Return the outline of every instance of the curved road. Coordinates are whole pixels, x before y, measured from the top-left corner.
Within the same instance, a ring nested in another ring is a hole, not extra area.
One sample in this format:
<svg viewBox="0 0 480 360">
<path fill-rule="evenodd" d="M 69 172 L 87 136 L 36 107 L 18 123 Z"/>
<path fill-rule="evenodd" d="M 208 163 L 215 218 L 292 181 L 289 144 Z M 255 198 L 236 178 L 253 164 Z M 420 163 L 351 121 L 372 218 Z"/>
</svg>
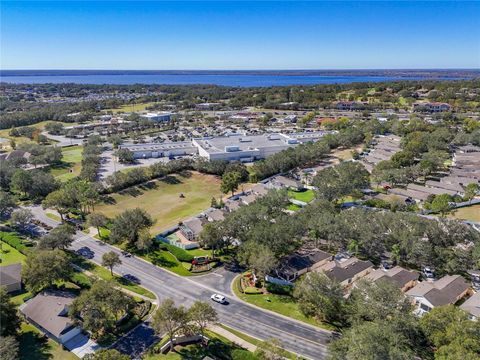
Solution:
<svg viewBox="0 0 480 360">
<path fill-rule="evenodd" d="M 195 277 L 182 277 L 172 273 L 136 257 L 128 257 L 121 256 L 122 264 L 116 267 L 116 272 L 123 275 L 130 274 L 137 278 L 142 286 L 155 293 L 160 300 L 171 298 L 179 304 L 188 306 L 197 300 L 209 301 L 217 311 L 220 322 L 230 327 L 262 340 L 266 340 L 273 337 L 279 339 L 285 348 L 290 351 L 311 359 L 324 359 L 326 354 L 326 346 L 331 338 L 330 332 L 297 321 L 262 309 L 248 304 L 232 296 L 231 292 L 226 293 L 226 287 L 232 277 L 232 273 L 223 270 L 219 273 L 214 273 L 207 276 Z M 94 254 L 92 260 L 100 265 L 102 256 L 105 252 L 114 251 L 122 255 L 118 249 L 95 239 L 81 232 L 77 232 L 74 242 L 71 247 L 73 251 L 87 246 Z M 40 220 L 52 226 L 57 226 L 58 222 L 46 217 L 41 207 L 32 207 L 35 216 Z M 215 291 L 227 295 L 229 305 L 223 305 L 212 302 L 210 297 Z M 218 277 L 218 287 L 213 277 Z"/>
</svg>

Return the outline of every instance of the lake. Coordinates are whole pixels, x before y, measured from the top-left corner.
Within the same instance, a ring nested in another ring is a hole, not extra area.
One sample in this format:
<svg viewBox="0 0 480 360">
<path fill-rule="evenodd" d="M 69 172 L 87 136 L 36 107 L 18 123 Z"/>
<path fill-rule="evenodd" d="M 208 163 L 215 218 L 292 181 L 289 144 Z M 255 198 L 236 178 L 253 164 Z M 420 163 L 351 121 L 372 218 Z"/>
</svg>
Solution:
<svg viewBox="0 0 480 360">
<path fill-rule="evenodd" d="M 0 81 L 9 83 L 26 84 L 59 83 L 127 85 L 132 84 L 186 85 L 197 84 L 208 84 L 224 86 L 245 87 L 258 87 L 300 85 L 331 84 L 339 84 L 359 82 L 377 82 L 401 80 L 418 80 L 433 79 L 427 76 L 393 76 L 357 75 L 345 75 L 341 76 L 337 75 L 293 75 L 235 74 L 96 74 L 60 75 L 8 75 L 2 74 Z M 461 78 L 455 77 L 437 77 L 433 78 L 437 80 L 447 79 L 452 80 Z"/>
</svg>

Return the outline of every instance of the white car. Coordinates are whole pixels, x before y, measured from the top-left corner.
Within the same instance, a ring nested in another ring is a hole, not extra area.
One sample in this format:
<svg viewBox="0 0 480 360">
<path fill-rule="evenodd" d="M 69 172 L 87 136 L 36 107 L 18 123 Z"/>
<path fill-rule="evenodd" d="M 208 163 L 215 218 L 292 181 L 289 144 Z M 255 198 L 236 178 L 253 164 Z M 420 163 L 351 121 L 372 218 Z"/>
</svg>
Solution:
<svg viewBox="0 0 480 360">
<path fill-rule="evenodd" d="M 224 296 L 217 294 L 213 294 L 211 297 L 212 300 L 218 303 L 222 304 L 226 303 L 226 298 Z"/>
</svg>

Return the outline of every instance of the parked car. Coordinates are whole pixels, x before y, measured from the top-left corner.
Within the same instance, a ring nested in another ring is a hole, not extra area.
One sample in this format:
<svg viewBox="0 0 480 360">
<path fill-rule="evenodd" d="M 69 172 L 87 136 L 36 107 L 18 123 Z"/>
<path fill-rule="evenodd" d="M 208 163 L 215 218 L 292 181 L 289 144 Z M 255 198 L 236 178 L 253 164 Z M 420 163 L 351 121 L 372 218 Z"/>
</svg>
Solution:
<svg viewBox="0 0 480 360">
<path fill-rule="evenodd" d="M 424 267 L 422 271 L 423 275 L 428 279 L 432 279 L 432 281 L 435 277 L 435 275 L 434 270 L 429 267 Z"/>
<path fill-rule="evenodd" d="M 225 304 L 226 302 L 226 298 L 223 296 L 219 294 L 213 294 L 211 297 L 212 300 L 216 302 L 221 304 Z"/>
</svg>

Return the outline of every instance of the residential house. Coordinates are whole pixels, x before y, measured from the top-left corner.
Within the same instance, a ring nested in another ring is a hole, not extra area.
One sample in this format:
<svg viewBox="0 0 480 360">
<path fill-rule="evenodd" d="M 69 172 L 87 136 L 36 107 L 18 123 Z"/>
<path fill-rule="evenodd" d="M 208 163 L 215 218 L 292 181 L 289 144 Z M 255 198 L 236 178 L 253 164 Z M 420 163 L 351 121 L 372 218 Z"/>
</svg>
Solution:
<svg viewBox="0 0 480 360">
<path fill-rule="evenodd" d="M 346 110 L 350 111 L 357 110 L 364 110 L 366 107 L 366 103 L 364 102 L 350 101 L 340 101 L 335 104 L 335 108 L 338 110 Z"/>
<path fill-rule="evenodd" d="M 470 292 L 470 288 L 467 282 L 459 275 L 449 275 L 433 282 L 424 281 L 419 283 L 414 287 L 405 293 L 410 297 L 411 297 L 417 307 L 416 313 L 421 316 L 435 307 L 454 304 L 466 296 Z"/>
<path fill-rule="evenodd" d="M 275 276 L 283 280 L 290 282 L 294 281 L 300 276 L 310 271 L 312 271 L 326 264 L 330 260 L 332 259 L 332 255 L 321 250 L 315 249 L 316 250 L 304 251 L 299 251 L 287 257 L 275 271 Z"/>
<path fill-rule="evenodd" d="M 468 313 L 471 320 L 480 320 L 480 292 L 477 292 L 468 299 L 461 305 L 460 304 L 460 308 Z"/>
<path fill-rule="evenodd" d="M 305 189 L 303 185 L 300 181 L 280 175 L 281 176 L 276 176 L 270 179 L 270 181 L 266 184 L 267 188 L 274 189 L 280 189 L 284 188 L 293 190 L 298 191 Z"/>
<path fill-rule="evenodd" d="M 224 218 L 225 213 L 223 210 L 217 209 L 209 209 L 205 214 L 209 222 L 218 221 L 223 221 L 225 217 Z"/>
<path fill-rule="evenodd" d="M 6 153 L 0 154 L 0 160 L 13 161 L 22 161 L 26 163 L 28 163 L 28 161 L 31 155 L 30 153 L 22 150 L 14 150 L 8 153 Z"/>
<path fill-rule="evenodd" d="M 197 240 L 203 228 L 203 225 L 208 221 L 206 218 L 202 217 L 194 217 L 184 221 L 180 224 L 179 229 L 180 232 L 184 237 L 190 241 L 193 241 Z"/>
<path fill-rule="evenodd" d="M 365 278 L 374 282 L 383 281 L 387 281 L 393 284 L 398 288 L 405 292 L 414 287 L 417 283 L 419 277 L 418 273 L 413 271 L 409 271 L 399 266 L 396 266 L 390 269 L 385 269 L 381 268 L 374 271 L 365 276 Z"/>
<path fill-rule="evenodd" d="M 322 271 L 330 278 L 335 280 L 345 287 L 349 287 L 353 282 L 369 274 L 374 270 L 373 265 L 370 261 L 361 260 L 355 257 L 336 256 L 334 260 L 328 262 L 324 265 L 316 269 L 316 271 Z"/>
<path fill-rule="evenodd" d="M 413 106 L 413 110 L 416 111 L 420 111 L 439 112 L 449 111 L 451 110 L 451 106 L 447 103 L 435 102 L 428 102 L 424 103 L 414 103 Z"/>
<path fill-rule="evenodd" d="M 0 286 L 5 287 L 7 292 L 7 293 L 11 293 L 22 290 L 22 285 L 21 272 L 22 266 L 19 262 L 15 264 L 0 267 Z"/>
<path fill-rule="evenodd" d="M 37 327 L 49 337 L 58 342 L 64 344 L 69 340 L 81 333 L 81 328 L 75 326 L 73 321 L 68 317 L 68 309 L 74 300 L 75 296 L 71 293 L 59 291 L 46 291 L 39 294 L 25 303 L 20 307 L 20 311 L 25 317 L 25 319 Z"/>
</svg>

